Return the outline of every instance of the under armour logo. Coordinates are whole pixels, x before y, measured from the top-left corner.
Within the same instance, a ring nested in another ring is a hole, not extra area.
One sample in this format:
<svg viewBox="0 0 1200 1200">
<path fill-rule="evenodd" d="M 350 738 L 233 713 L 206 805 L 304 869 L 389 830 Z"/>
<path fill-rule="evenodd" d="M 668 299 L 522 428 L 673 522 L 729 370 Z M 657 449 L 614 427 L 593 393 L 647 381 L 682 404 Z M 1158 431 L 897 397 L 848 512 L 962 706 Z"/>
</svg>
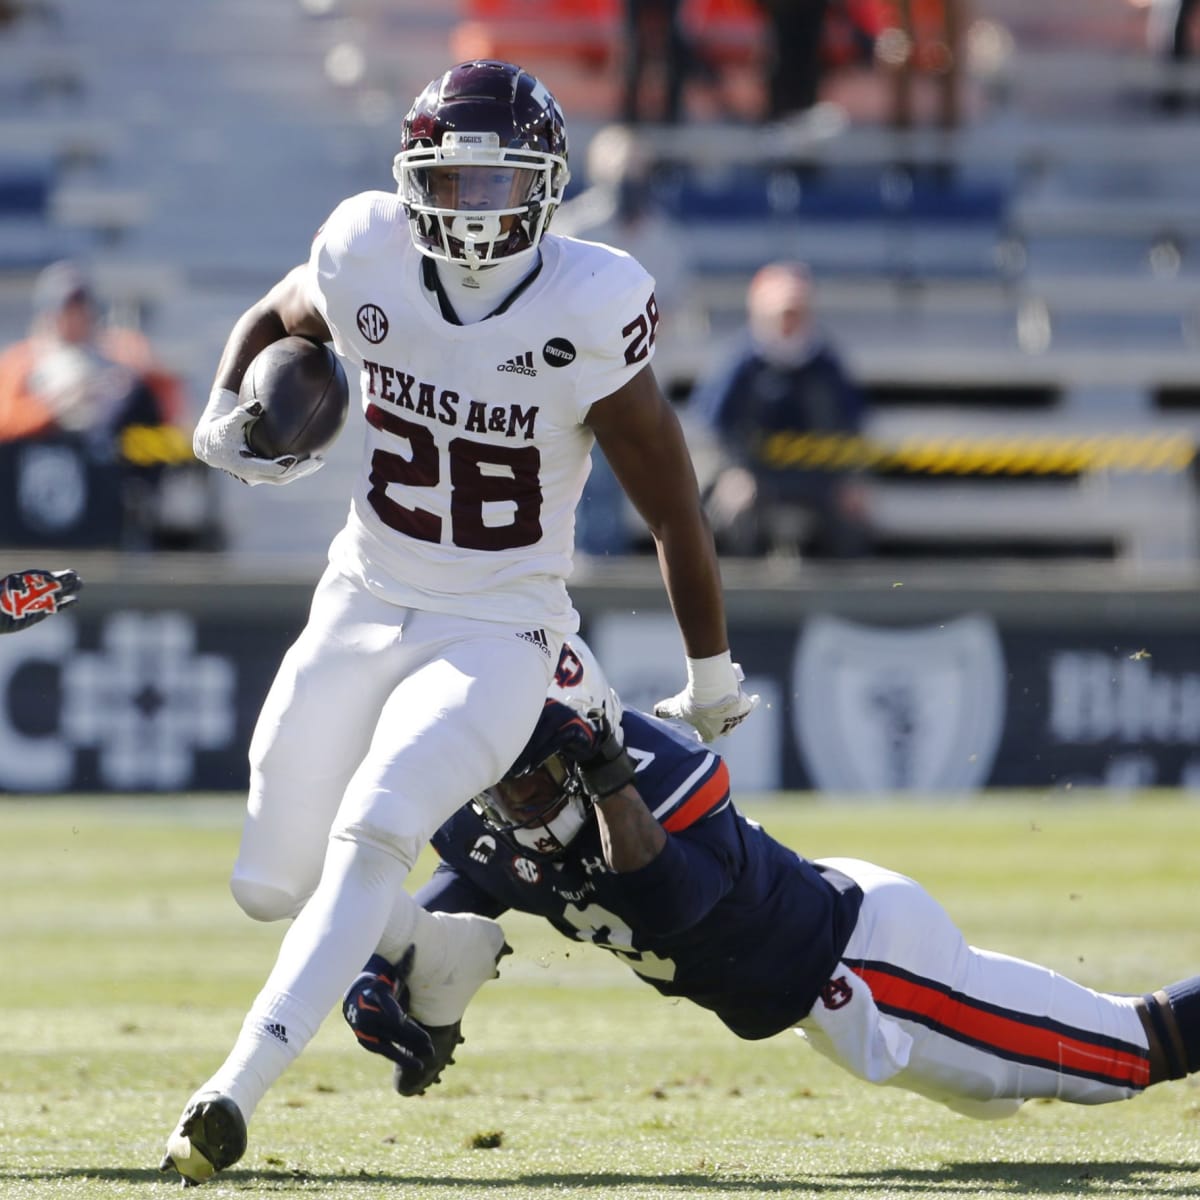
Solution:
<svg viewBox="0 0 1200 1200">
<path fill-rule="evenodd" d="M 821 990 L 820 995 L 822 1002 L 827 1009 L 835 1010 L 843 1007 L 850 1002 L 853 997 L 853 991 L 845 976 L 838 976 L 828 981 Z"/>
</svg>

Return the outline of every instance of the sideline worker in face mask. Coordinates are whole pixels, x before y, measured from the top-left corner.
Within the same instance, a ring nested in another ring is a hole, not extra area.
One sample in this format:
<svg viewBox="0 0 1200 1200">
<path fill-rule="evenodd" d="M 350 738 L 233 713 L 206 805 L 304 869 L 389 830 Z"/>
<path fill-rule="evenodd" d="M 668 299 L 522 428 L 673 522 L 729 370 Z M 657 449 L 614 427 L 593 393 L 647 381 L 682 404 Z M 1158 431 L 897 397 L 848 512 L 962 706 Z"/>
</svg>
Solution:
<svg viewBox="0 0 1200 1200">
<path fill-rule="evenodd" d="M 801 262 L 774 262 L 759 269 L 747 289 L 747 333 L 731 358 L 695 391 L 688 405 L 689 413 L 719 447 L 721 463 L 706 500 L 719 547 L 730 554 L 811 553 L 843 558 L 864 554 L 868 551 L 867 516 L 864 490 L 852 471 L 798 466 L 780 459 L 775 449 L 788 438 L 814 434 L 853 436 L 860 434 L 865 416 L 864 398 L 828 339 L 814 326 L 811 275 Z"/>
</svg>

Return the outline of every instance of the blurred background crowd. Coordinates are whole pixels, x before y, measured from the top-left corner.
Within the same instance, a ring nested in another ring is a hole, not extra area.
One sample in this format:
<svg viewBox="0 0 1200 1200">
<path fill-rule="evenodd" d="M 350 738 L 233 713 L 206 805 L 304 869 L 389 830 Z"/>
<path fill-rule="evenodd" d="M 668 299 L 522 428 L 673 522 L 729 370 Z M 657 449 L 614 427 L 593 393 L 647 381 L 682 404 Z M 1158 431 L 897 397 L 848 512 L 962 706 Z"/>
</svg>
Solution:
<svg viewBox="0 0 1200 1200">
<path fill-rule="evenodd" d="M 190 435 L 232 320 L 305 255 L 314 230 L 344 195 L 386 188 L 402 119 L 415 93 L 453 62 L 479 55 L 515 60 L 545 81 L 567 112 L 573 180 L 554 230 L 627 248 L 656 276 L 661 319 L 655 370 L 683 420 L 724 560 L 733 641 L 764 707 L 728 747 L 744 787 L 951 788 L 991 785 L 1194 785 L 1200 778 L 1200 657 L 1195 599 L 1200 563 L 1196 458 L 1200 406 L 1200 4 L 1188 0 L 205 0 L 0 0 L 0 406 L 0 543 L 15 568 L 42 546 L 83 567 L 89 590 L 76 619 L 48 623 L 0 650 L 0 789 L 241 787 L 248 724 L 277 657 L 298 626 L 331 535 L 342 525 L 360 445 L 352 421 L 321 471 L 293 488 L 248 488 L 191 460 Z M 574 597 L 595 650 L 633 704 L 673 689 L 678 654 L 644 529 L 599 461 L 581 507 Z"/>
<path fill-rule="evenodd" d="M 569 117 L 574 182 L 555 229 L 629 248 L 657 276 L 663 317 L 656 370 L 685 421 L 725 552 L 764 558 L 1080 558 L 1143 563 L 1194 563 L 1199 552 L 1192 450 L 1200 421 L 1200 90 L 1200 6 L 1184 0 L 476 0 L 436 5 L 394 0 L 207 0 L 178 7 L 149 0 L 6 0 L 0 8 L 0 334 L 0 542 L 228 552 L 233 555 L 320 554 L 342 517 L 357 442 L 351 431 L 324 473 L 270 498 L 193 469 L 186 440 L 232 318 L 305 253 L 311 233 L 341 196 L 389 182 L 399 124 L 411 96 L 449 62 L 476 55 L 518 60 L 552 87 Z M 580 548 L 591 557 L 644 553 L 650 545 L 599 465 L 580 514 Z"/>
</svg>

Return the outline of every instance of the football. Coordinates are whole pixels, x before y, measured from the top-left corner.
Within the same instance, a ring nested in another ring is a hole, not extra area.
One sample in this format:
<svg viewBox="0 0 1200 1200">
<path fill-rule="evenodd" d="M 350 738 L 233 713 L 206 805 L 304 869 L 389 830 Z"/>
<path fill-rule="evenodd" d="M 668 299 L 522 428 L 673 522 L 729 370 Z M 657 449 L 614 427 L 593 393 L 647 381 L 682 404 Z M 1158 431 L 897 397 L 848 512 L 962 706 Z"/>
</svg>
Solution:
<svg viewBox="0 0 1200 1200">
<path fill-rule="evenodd" d="M 246 428 L 246 446 L 258 457 L 274 459 L 290 454 L 301 460 L 321 453 L 335 440 L 349 413 L 349 387 L 340 361 L 327 345 L 299 336 L 288 336 L 269 345 L 254 358 L 243 378 L 239 394 L 241 403 L 260 402 L 264 411 Z"/>
</svg>

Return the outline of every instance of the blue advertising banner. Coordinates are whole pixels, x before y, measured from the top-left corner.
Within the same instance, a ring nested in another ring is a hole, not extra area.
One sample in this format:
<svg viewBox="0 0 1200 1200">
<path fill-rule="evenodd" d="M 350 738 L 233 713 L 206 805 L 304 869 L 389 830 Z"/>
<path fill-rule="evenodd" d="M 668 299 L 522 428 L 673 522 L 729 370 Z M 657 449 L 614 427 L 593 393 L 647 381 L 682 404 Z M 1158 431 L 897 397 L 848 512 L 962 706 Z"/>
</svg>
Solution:
<svg viewBox="0 0 1200 1200">
<path fill-rule="evenodd" d="M 258 710 L 282 654 L 297 631 L 276 621 L 209 619 L 181 610 L 144 611 L 119 609 L 97 617 L 78 618 L 68 613 L 0 641 L 0 790 L 12 792 L 243 790 L 247 779 L 246 749 Z"/>
<path fill-rule="evenodd" d="M 792 622 L 733 622 L 732 639 L 752 690 L 763 696 L 759 712 L 720 745 L 741 793 L 794 789 L 863 793 L 955 793 L 987 787 L 1200 787 L 1200 637 L 1181 627 L 1144 635 L 1129 627 L 1020 622 L 1009 628 L 986 612 L 963 612 L 939 619 L 884 625 L 816 611 Z M 255 718 L 280 659 L 304 620 L 296 605 L 255 605 L 248 611 L 182 604 L 171 608 L 110 605 L 94 602 L 18 635 L 0 638 L 0 792 L 243 790 L 247 779 L 246 753 Z M 592 612 L 584 632 L 626 703 L 645 708 L 682 686 L 682 648 L 669 613 Z"/>
<path fill-rule="evenodd" d="M 758 712 L 720 745 L 742 790 L 809 789 L 843 792 L 957 792 L 988 786 L 1026 788 L 1200 786 L 1200 638 L 1181 629 L 1147 635 L 1130 626 L 1076 628 L 1067 612 L 1061 624 L 1003 626 L 990 614 L 976 612 L 905 625 L 874 624 L 818 613 L 791 625 L 734 625 L 730 637 L 747 676 L 746 686 L 764 697 Z M 588 627 L 591 643 L 625 701 L 644 708 L 681 685 L 682 648 L 670 616 L 602 615 Z"/>
</svg>

